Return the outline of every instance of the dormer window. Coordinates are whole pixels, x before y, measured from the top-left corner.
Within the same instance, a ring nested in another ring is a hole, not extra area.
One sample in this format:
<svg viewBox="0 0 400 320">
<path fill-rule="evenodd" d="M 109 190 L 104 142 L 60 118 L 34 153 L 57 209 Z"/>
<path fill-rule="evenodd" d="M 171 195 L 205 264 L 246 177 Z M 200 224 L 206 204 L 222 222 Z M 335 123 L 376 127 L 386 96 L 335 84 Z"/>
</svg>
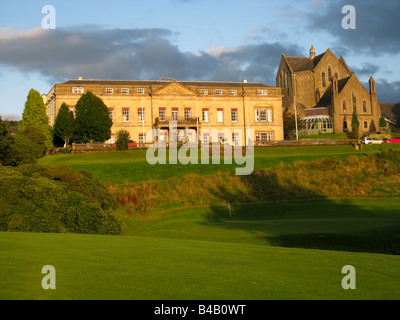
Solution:
<svg viewBox="0 0 400 320">
<path fill-rule="evenodd" d="M 84 92 L 84 88 L 82 87 L 73 87 L 72 89 L 72 93 L 78 93 L 83 94 Z"/>
</svg>

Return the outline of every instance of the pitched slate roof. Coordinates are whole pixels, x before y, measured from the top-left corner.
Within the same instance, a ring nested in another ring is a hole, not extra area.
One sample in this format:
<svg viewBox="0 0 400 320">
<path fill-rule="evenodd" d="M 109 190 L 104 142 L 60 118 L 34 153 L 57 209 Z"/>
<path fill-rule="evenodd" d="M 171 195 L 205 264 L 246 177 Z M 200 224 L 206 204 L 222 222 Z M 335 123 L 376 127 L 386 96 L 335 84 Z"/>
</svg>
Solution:
<svg viewBox="0 0 400 320">
<path fill-rule="evenodd" d="M 330 115 L 328 107 L 313 107 L 315 108 L 311 108 L 305 109 L 307 116 L 314 116 L 321 115 L 328 116 Z"/>
<path fill-rule="evenodd" d="M 68 85 L 111 85 L 117 86 L 121 85 L 130 86 L 136 86 L 141 85 L 145 86 L 150 85 L 165 85 L 176 80 L 173 79 L 162 78 L 159 80 L 107 80 L 85 79 L 75 79 L 69 80 L 61 84 Z M 212 81 L 176 81 L 179 83 L 187 86 L 208 87 L 206 86 L 234 87 L 263 87 L 270 88 L 272 87 L 262 83 L 256 82 L 234 82 Z"/>
<path fill-rule="evenodd" d="M 324 94 L 317 103 L 316 106 L 317 107 L 326 107 L 331 105 L 332 103 L 332 84 L 330 84 Z M 338 80 L 338 92 L 340 93 L 346 85 L 351 77 L 350 75 L 349 77 L 348 77 Z"/>
<path fill-rule="evenodd" d="M 313 58 L 303 57 L 301 57 L 285 56 L 286 60 L 290 67 L 293 72 L 297 72 L 309 70 L 313 70 L 325 54 L 327 52 L 325 52 Z"/>
<path fill-rule="evenodd" d="M 312 58 L 308 57 L 301 57 L 287 56 L 283 55 L 286 60 L 289 67 L 293 72 L 307 71 L 311 71 L 315 69 L 315 68 L 324 56 L 326 54 L 329 52 L 333 54 L 334 55 L 330 49 L 328 48 L 325 52 Z M 338 59 L 348 71 L 350 73 L 351 71 L 344 59 L 345 58 L 341 57 Z"/>
</svg>

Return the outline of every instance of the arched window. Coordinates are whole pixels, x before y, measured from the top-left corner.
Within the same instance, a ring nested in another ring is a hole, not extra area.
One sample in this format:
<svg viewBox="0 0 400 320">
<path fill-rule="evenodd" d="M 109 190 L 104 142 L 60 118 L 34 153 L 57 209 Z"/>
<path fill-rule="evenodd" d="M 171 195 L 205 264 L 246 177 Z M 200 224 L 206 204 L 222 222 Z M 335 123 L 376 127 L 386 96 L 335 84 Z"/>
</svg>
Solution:
<svg viewBox="0 0 400 320">
<path fill-rule="evenodd" d="M 353 110 L 354 113 L 354 110 L 357 110 L 357 101 L 356 94 L 353 90 L 352 96 Z"/>
<path fill-rule="evenodd" d="M 343 112 L 346 113 L 347 111 L 347 104 L 345 99 L 343 102 Z"/>
<path fill-rule="evenodd" d="M 286 87 L 288 90 L 289 86 L 289 75 L 287 72 L 285 77 L 286 79 Z"/>
<path fill-rule="evenodd" d="M 348 125 L 346 120 L 344 120 L 343 125 L 343 131 L 346 132 L 348 131 Z"/>
<path fill-rule="evenodd" d="M 368 129 L 368 122 L 366 121 L 364 121 L 364 129 Z"/>
<path fill-rule="evenodd" d="M 328 67 L 328 80 L 330 81 L 332 77 L 332 69 L 330 65 Z"/>
<path fill-rule="evenodd" d="M 284 86 L 286 89 L 287 77 L 286 72 L 284 72 Z"/>
<path fill-rule="evenodd" d="M 316 94 L 316 101 L 317 103 L 320 99 L 320 94 L 319 89 L 317 89 Z"/>
<path fill-rule="evenodd" d="M 326 87 L 326 77 L 325 72 L 326 71 L 322 70 L 322 87 Z"/>
<path fill-rule="evenodd" d="M 338 80 L 339 79 L 339 75 L 337 69 L 335 72 L 335 76 Z"/>
<path fill-rule="evenodd" d="M 363 101 L 363 112 L 366 113 L 367 112 L 367 108 L 366 101 Z"/>
</svg>

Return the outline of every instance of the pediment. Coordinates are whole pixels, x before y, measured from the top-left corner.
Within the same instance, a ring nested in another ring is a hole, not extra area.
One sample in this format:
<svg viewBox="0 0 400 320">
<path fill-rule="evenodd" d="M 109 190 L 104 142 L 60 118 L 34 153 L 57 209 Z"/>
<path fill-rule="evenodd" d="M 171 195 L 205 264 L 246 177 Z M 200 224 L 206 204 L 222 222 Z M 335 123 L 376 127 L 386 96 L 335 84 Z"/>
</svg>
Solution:
<svg viewBox="0 0 400 320">
<path fill-rule="evenodd" d="M 158 89 L 154 92 L 154 94 L 171 95 L 195 95 L 196 93 L 187 87 L 176 81 L 173 81 L 173 82 L 166 85 Z"/>
</svg>

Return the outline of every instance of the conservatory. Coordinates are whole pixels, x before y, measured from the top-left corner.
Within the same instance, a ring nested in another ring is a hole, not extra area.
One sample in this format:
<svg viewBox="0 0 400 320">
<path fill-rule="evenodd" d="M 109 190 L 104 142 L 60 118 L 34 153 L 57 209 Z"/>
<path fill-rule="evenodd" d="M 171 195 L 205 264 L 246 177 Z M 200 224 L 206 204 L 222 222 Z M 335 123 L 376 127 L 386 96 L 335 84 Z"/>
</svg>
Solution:
<svg viewBox="0 0 400 320">
<path fill-rule="evenodd" d="M 300 125 L 301 129 L 299 131 L 299 135 L 313 135 L 322 134 L 333 133 L 333 123 L 332 118 L 328 115 L 309 115 L 311 116 L 306 116 L 301 118 L 300 121 Z"/>
</svg>

